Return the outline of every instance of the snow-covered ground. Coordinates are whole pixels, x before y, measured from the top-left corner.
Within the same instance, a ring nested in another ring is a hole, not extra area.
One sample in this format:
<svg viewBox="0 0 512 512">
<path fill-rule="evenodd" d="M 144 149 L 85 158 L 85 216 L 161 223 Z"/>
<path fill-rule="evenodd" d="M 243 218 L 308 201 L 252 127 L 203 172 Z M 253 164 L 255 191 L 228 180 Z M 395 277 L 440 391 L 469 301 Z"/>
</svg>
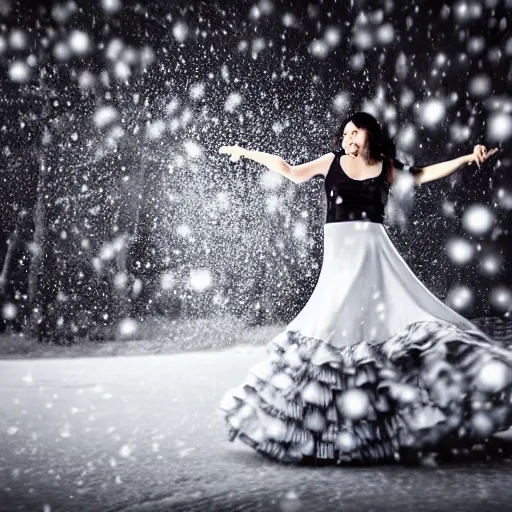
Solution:
<svg viewBox="0 0 512 512">
<path fill-rule="evenodd" d="M 172 320 L 164 317 L 152 317 L 140 322 L 136 331 L 127 335 L 100 340 L 91 340 L 83 339 L 67 344 L 56 344 L 51 340 L 40 342 L 23 333 L 12 332 L 0 334 L 0 358 L 60 358 L 153 355 L 190 351 L 218 350 L 246 344 L 255 345 L 264 345 L 285 328 L 285 324 L 250 326 L 241 319 L 231 316 L 189 319 L 180 318 Z"/>
<path fill-rule="evenodd" d="M 506 510 L 512 498 L 509 476 L 512 465 L 507 461 L 452 465 L 429 469 L 396 466 L 365 468 L 321 468 L 284 466 L 265 459 L 240 443 L 229 443 L 217 406 L 224 392 L 242 381 L 251 365 L 265 357 L 265 347 L 240 346 L 228 350 L 152 356 L 6 360 L 0 361 L 0 510 L 54 511 L 231 510 L 278 510 L 288 512 L 302 510 Z"/>
</svg>

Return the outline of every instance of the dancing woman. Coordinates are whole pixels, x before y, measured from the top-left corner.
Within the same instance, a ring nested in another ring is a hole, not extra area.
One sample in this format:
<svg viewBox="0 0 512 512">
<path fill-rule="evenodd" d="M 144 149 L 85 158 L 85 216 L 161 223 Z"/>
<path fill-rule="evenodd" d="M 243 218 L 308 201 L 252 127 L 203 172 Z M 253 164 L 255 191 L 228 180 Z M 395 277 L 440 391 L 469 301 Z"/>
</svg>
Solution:
<svg viewBox="0 0 512 512">
<path fill-rule="evenodd" d="M 284 462 L 294 462 L 327 459 L 334 462 L 399 460 L 405 451 L 418 453 L 470 447 L 512 424 L 512 351 L 499 347 L 468 320 L 438 300 L 415 276 L 392 244 L 383 225 L 384 211 L 391 186 L 400 172 L 409 172 L 417 185 L 445 177 L 464 165 L 474 162 L 479 166 L 498 151 L 478 144 L 472 154 L 432 165 L 404 170 L 394 158 L 394 147 L 383 135 L 380 125 L 371 114 L 359 112 L 347 119 L 333 137 L 334 151 L 306 164 L 291 166 L 278 156 L 234 146 L 222 146 L 219 151 L 231 155 L 231 159 L 249 158 L 299 184 L 317 175 L 324 176 L 327 202 L 322 269 L 314 291 L 304 308 L 268 346 L 268 358 L 252 368 L 243 384 L 227 393 L 221 405 L 232 439 L 239 438 L 260 452 Z"/>
</svg>

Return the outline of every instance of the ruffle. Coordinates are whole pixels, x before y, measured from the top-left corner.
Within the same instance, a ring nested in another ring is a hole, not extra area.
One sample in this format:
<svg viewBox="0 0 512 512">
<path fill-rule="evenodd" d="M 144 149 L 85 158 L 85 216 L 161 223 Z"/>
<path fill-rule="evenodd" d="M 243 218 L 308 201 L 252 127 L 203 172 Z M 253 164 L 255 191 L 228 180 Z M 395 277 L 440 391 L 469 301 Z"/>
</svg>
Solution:
<svg viewBox="0 0 512 512">
<path fill-rule="evenodd" d="M 401 461 L 405 454 L 438 452 L 468 449 L 512 425 L 512 351 L 480 337 L 478 332 L 465 331 L 447 322 L 424 321 L 409 324 L 404 331 L 382 342 L 363 342 L 338 348 L 321 340 L 303 336 L 300 332 L 284 331 L 267 345 L 268 357 L 253 367 L 242 385 L 226 394 L 220 407 L 228 425 L 230 440 L 239 439 L 261 453 L 279 461 L 290 463 L 320 461 L 330 461 L 336 463 Z"/>
</svg>

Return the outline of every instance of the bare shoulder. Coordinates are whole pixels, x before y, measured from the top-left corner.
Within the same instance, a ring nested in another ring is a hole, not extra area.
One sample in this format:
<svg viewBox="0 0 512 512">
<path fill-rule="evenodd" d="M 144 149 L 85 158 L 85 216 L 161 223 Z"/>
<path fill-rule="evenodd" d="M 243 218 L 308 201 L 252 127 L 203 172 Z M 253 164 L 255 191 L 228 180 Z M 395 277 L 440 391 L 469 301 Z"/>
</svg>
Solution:
<svg viewBox="0 0 512 512">
<path fill-rule="evenodd" d="M 334 159 L 335 155 L 334 153 L 330 152 L 314 160 L 298 165 L 291 166 L 291 171 L 294 178 L 294 181 L 298 183 L 306 181 L 317 175 L 327 176 L 330 167 Z"/>
</svg>

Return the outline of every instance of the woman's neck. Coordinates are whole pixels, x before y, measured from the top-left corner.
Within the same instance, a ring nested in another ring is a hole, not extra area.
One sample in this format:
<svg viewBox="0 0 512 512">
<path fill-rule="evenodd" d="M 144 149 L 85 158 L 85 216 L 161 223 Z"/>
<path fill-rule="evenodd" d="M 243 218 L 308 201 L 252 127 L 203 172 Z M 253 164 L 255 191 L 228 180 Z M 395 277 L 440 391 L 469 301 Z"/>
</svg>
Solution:
<svg viewBox="0 0 512 512">
<path fill-rule="evenodd" d="M 370 155 L 364 155 L 360 153 L 357 155 L 350 155 L 357 164 L 356 165 L 368 166 L 372 166 L 378 164 L 379 160 L 372 159 Z"/>
</svg>

